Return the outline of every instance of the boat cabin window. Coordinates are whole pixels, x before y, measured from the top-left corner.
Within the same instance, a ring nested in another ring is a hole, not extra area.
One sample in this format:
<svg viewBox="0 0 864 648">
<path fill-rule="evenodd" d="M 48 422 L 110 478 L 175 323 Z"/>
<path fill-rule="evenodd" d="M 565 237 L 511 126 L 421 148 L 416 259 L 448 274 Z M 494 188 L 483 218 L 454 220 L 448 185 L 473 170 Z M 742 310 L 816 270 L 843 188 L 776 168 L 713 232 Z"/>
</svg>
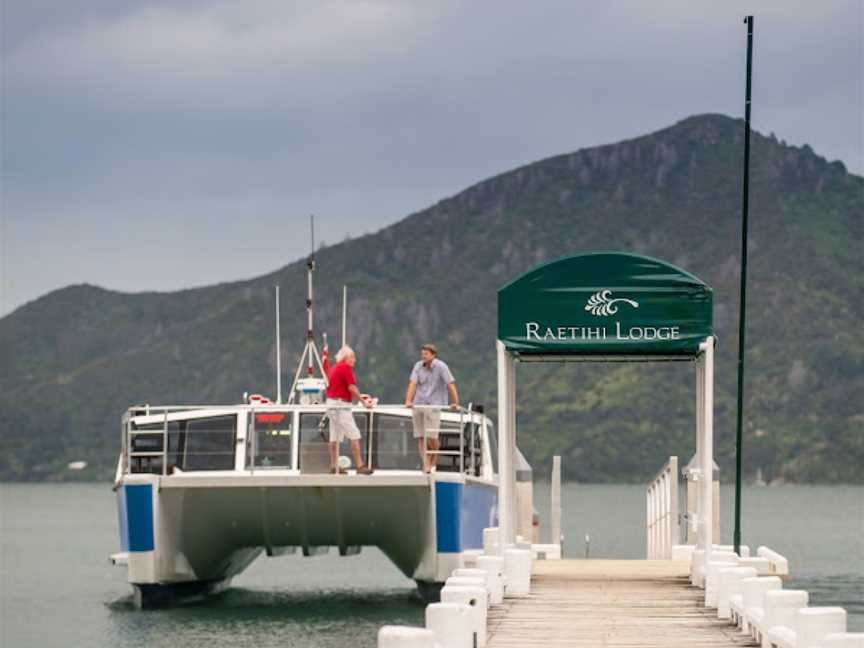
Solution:
<svg viewBox="0 0 864 648">
<path fill-rule="evenodd" d="M 252 464 L 256 467 L 289 469 L 293 467 L 293 412 L 251 412 L 250 417 L 249 429 L 254 431 L 254 437 L 249 449 L 247 460 L 247 465 Z"/>
<path fill-rule="evenodd" d="M 169 421 L 167 425 L 167 449 L 163 449 L 163 432 L 166 428 L 164 423 L 141 425 L 133 424 L 130 431 L 129 448 L 130 472 L 163 474 L 163 460 L 167 462 L 167 475 L 177 470 L 186 471 L 230 470 L 234 469 L 234 456 L 236 440 L 236 415 L 222 416 Z"/>
<path fill-rule="evenodd" d="M 182 469 L 187 471 L 200 470 L 233 470 L 236 441 L 236 415 L 191 419 L 186 422 L 186 430 Z"/>
<path fill-rule="evenodd" d="M 329 440 L 329 424 L 323 412 L 300 413 L 299 466 L 301 473 L 310 474 L 317 474 L 328 473 L 330 469 L 328 444 Z M 358 412 L 354 414 L 354 419 L 361 433 L 361 454 L 368 464 L 369 414 Z M 340 446 L 339 451 L 340 455 L 347 456 L 353 462 L 353 456 L 348 445 L 348 441 L 344 440 Z"/>
<path fill-rule="evenodd" d="M 373 464 L 376 469 L 409 470 L 421 470 L 421 465 L 417 444 L 413 436 L 413 422 L 410 416 L 390 414 L 376 414 L 373 419 Z M 441 444 L 437 458 L 437 470 L 444 472 L 457 472 L 464 468 L 465 473 L 478 476 L 482 473 L 482 441 L 479 423 L 465 423 L 463 427 L 464 433 L 460 447 L 459 421 L 442 420 L 440 424 L 439 437 Z"/>
<path fill-rule="evenodd" d="M 374 432 L 373 465 L 376 469 L 407 470 L 421 470 L 421 464 L 416 441 L 413 437 L 413 425 L 411 416 L 385 414 L 375 414 L 374 419 Z"/>
</svg>

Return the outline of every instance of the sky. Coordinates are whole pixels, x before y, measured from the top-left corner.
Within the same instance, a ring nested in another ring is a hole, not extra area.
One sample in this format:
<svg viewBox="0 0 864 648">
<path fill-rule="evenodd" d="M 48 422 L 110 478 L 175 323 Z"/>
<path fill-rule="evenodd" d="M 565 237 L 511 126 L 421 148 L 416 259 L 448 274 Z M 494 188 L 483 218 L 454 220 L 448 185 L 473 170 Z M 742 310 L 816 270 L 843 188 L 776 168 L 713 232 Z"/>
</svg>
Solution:
<svg viewBox="0 0 864 648">
<path fill-rule="evenodd" d="M 642 135 L 698 113 L 743 114 L 745 14 L 755 13 L 753 128 L 795 144 L 809 143 L 816 152 L 860 175 L 864 169 L 862 1 L 670 1 L 303 0 L 1 0 L 2 101 L 0 127 L 0 317 L 53 289 L 84 282 L 122 291 L 169 290 L 252 277 L 275 269 L 309 253 L 308 214 L 316 213 L 317 239 L 332 243 L 380 229 L 492 175 L 549 156 Z"/>
</svg>

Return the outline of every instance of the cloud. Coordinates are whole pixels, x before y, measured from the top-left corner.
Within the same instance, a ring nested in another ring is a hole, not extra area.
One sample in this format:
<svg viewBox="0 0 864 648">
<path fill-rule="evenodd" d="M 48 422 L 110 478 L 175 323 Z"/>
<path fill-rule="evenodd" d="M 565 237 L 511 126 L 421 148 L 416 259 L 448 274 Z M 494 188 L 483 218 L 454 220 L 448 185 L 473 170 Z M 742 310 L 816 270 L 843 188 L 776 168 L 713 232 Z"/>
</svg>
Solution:
<svg viewBox="0 0 864 648">
<path fill-rule="evenodd" d="M 708 3 L 668 2 L 416 2 L 357 0 L 311 2 L 200 0 L 73 0 L 61 3 L 33 0 L 3 5 L 3 254 L 0 314 L 30 298 L 71 281 L 89 281 L 123 289 L 166 289 L 263 273 L 304 254 L 306 237 L 291 234 L 314 211 L 327 241 L 371 231 L 488 176 L 545 156 L 643 134 L 698 112 L 742 113 L 744 33 L 742 15 L 757 10 L 754 126 L 862 170 L 862 4 L 834 1 L 813 12 L 810 3 L 786 1 Z M 152 267 L 172 267 L 170 273 L 115 262 L 130 238 L 143 244 Z M 178 266 L 170 231 L 190 236 L 206 231 L 207 249 L 189 246 Z M 280 234 L 239 250 L 233 238 L 245 225 Z M 75 247 L 68 244 L 70 230 L 83 237 Z M 163 245 L 141 243 L 142 232 Z"/>
<path fill-rule="evenodd" d="M 7 71 L 9 88 L 33 91 L 48 85 L 99 94 L 87 98 L 97 101 L 101 107 L 147 109 L 198 107 L 213 101 L 216 107 L 252 108 L 266 102 L 283 77 L 336 65 L 363 65 L 378 56 L 384 48 L 386 34 L 402 33 L 410 27 L 407 4 L 362 1 L 290 3 L 273 1 L 251 3 L 215 2 L 206 6 L 179 4 L 148 6 L 111 20 L 91 20 L 84 24 L 35 37 L 7 55 Z M 237 86 L 235 93 L 225 85 Z"/>
</svg>

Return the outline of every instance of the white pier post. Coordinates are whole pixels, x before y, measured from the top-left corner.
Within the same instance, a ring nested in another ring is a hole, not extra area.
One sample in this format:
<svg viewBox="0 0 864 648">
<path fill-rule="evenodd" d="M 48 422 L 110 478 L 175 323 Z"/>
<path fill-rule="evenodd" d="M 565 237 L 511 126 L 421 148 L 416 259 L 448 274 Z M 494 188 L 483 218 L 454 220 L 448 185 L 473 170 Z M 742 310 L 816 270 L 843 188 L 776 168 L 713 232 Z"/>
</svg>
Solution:
<svg viewBox="0 0 864 648">
<path fill-rule="evenodd" d="M 499 554 L 503 556 L 506 546 L 515 542 L 515 365 L 515 361 L 510 355 L 502 342 L 496 340 L 497 360 L 499 447 L 499 492 L 498 496 L 499 536 Z"/>
<path fill-rule="evenodd" d="M 433 630 L 403 626 L 384 626 L 379 629 L 377 646 L 380 648 L 434 648 L 439 645 L 435 642 L 436 635 Z"/>
</svg>

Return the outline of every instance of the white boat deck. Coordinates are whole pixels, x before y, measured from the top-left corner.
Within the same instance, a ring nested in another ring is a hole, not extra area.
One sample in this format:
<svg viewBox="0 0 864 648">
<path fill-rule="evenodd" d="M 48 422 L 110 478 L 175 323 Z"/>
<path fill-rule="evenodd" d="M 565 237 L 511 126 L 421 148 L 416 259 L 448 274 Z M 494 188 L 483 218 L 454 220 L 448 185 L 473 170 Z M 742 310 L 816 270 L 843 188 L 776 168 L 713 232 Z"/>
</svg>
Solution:
<svg viewBox="0 0 864 648">
<path fill-rule="evenodd" d="M 430 485 L 435 481 L 460 481 L 462 477 L 461 473 L 436 472 L 434 476 L 418 471 L 393 471 L 387 470 L 377 471 L 371 475 L 357 475 L 352 472 L 345 475 L 319 474 L 302 474 L 297 471 L 259 469 L 254 471 L 217 471 L 159 476 L 159 484 L 161 489 L 180 488 L 252 487 L 302 487 L 319 486 L 323 487 L 404 486 Z M 148 482 L 149 476 L 145 473 L 124 476 L 125 483 Z M 484 482 L 476 478 L 464 476 L 466 482 Z"/>
</svg>

